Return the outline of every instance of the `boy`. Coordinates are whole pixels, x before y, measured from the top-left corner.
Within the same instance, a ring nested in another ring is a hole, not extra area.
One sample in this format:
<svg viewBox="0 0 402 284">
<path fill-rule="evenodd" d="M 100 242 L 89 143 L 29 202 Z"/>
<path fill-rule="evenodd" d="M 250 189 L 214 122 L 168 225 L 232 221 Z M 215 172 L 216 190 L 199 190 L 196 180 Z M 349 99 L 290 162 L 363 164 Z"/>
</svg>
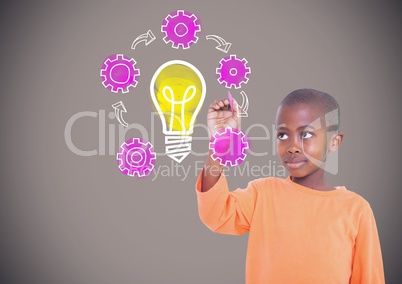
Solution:
<svg viewBox="0 0 402 284">
<path fill-rule="evenodd" d="M 372 210 L 366 200 L 342 186 L 335 187 L 328 184 L 323 176 L 327 153 L 338 150 L 344 136 L 339 130 L 339 106 L 335 99 L 326 93 L 311 89 L 299 89 L 286 96 L 278 108 L 276 117 L 277 137 L 277 154 L 290 175 L 286 179 L 271 177 L 258 179 L 250 182 L 246 189 L 238 189 L 229 193 L 226 179 L 219 162 L 208 157 L 196 185 L 199 213 L 201 219 L 213 232 L 238 235 L 249 231 L 249 237 L 246 264 L 246 284 L 272 283 L 277 284 L 305 284 L 351 283 L 378 284 L 385 283 L 380 245 L 375 221 Z M 211 136 L 223 127 L 240 128 L 240 119 L 237 115 L 238 106 L 234 101 L 234 113 L 229 108 L 229 100 L 216 100 L 210 105 L 207 117 L 207 121 Z"/>
</svg>

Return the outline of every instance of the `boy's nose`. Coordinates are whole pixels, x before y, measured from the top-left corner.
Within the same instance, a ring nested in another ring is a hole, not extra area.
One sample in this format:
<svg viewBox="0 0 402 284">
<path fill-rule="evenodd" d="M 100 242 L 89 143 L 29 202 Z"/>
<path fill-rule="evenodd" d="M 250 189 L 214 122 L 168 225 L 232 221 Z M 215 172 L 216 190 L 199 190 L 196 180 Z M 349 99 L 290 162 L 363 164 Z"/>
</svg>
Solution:
<svg viewBox="0 0 402 284">
<path fill-rule="evenodd" d="M 298 141 L 296 139 L 292 139 L 290 144 L 287 150 L 288 153 L 291 154 L 297 153 L 301 153 L 301 147 L 299 145 Z"/>
<path fill-rule="evenodd" d="M 301 152 L 299 148 L 293 147 L 289 147 L 287 151 L 289 154 L 299 153 Z"/>
</svg>

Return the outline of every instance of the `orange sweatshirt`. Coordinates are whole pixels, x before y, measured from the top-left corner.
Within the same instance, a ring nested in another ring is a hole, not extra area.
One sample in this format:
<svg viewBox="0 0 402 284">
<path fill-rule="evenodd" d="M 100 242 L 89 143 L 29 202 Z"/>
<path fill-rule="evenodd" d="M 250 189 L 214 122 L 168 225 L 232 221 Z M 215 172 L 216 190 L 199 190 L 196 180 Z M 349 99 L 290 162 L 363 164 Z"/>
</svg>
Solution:
<svg viewBox="0 0 402 284">
<path fill-rule="evenodd" d="M 380 284 L 385 283 L 379 238 L 372 209 L 366 200 L 342 186 L 332 191 L 319 191 L 305 187 L 293 182 L 290 176 L 285 179 L 271 177 L 258 179 L 249 183 L 246 189 L 239 189 L 229 192 L 226 177 L 222 174 L 217 183 L 208 192 L 201 192 L 202 172 L 196 185 L 199 215 L 204 224 L 213 231 L 218 233 L 238 235 L 249 232 L 246 265 L 246 284 L 253 284 L 358 284 Z"/>
</svg>

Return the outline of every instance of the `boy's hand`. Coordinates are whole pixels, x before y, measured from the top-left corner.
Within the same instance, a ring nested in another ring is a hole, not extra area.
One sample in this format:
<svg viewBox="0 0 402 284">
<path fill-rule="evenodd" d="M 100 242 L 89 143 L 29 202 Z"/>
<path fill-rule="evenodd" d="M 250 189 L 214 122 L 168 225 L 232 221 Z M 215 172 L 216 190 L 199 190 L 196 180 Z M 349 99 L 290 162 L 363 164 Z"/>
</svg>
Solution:
<svg viewBox="0 0 402 284">
<path fill-rule="evenodd" d="M 224 99 L 220 100 L 215 100 L 209 107 L 207 117 L 207 125 L 209 129 L 209 139 L 219 130 L 228 127 L 240 129 L 241 121 L 241 117 L 238 117 L 238 112 L 240 108 L 235 100 L 233 100 L 233 112 L 230 108 L 230 103 L 228 99 Z"/>
</svg>

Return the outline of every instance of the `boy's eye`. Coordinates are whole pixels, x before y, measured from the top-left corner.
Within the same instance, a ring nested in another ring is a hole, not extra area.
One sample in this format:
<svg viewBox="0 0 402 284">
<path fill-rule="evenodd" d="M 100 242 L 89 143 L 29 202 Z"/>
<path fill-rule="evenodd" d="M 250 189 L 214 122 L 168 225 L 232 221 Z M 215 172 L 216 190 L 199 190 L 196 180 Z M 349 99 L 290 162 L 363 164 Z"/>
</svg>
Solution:
<svg viewBox="0 0 402 284">
<path fill-rule="evenodd" d="M 312 137 L 312 133 L 307 131 L 303 131 L 301 136 L 302 136 L 303 139 L 311 138 Z"/>
<path fill-rule="evenodd" d="M 283 140 L 288 139 L 288 135 L 284 133 L 278 133 L 277 136 L 278 139 Z"/>
</svg>

